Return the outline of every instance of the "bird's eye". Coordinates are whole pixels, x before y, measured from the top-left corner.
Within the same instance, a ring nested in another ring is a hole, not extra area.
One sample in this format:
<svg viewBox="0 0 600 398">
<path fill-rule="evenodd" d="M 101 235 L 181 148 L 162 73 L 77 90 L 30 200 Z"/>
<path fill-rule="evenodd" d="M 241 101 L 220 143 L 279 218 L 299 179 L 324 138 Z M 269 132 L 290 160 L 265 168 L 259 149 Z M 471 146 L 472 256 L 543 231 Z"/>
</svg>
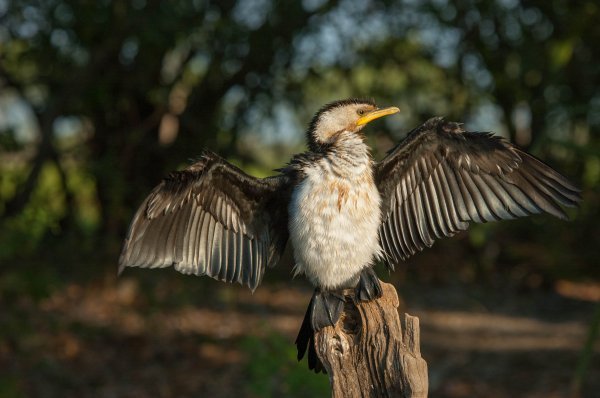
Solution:
<svg viewBox="0 0 600 398">
<path fill-rule="evenodd" d="M 359 109 L 357 112 L 357 114 L 360 116 L 362 116 L 367 112 L 363 109 Z"/>
</svg>

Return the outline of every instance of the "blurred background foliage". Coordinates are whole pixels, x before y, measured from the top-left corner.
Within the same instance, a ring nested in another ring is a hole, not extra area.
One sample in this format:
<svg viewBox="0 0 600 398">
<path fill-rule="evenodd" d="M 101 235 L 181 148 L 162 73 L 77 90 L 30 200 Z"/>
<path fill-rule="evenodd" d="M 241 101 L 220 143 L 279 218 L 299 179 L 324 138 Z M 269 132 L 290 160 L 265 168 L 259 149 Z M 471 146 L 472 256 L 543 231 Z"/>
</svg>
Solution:
<svg viewBox="0 0 600 398">
<path fill-rule="evenodd" d="M 346 97 L 372 97 L 381 105 L 399 105 L 402 114 L 369 127 L 369 140 L 378 159 L 416 125 L 437 114 L 465 123 L 469 130 L 495 131 L 543 159 L 581 186 L 584 200 L 580 209 L 570 212 L 573 222 L 565 223 L 546 217 L 478 226 L 454 239 L 438 242 L 429 252 L 416 256 L 390 277 L 397 283 L 408 281 L 430 285 L 476 285 L 517 292 L 559 290 L 592 302 L 595 290 L 556 288 L 572 282 L 596 286 L 600 276 L 598 267 L 600 188 L 600 5 L 595 0 L 569 1 L 468 0 L 463 2 L 398 0 L 339 1 L 311 0 L 288 2 L 268 0 L 181 1 L 125 0 L 80 1 L 60 0 L 0 0 L 0 305 L 7 308 L 27 296 L 35 303 L 71 282 L 100 280 L 114 274 L 120 246 L 134 209 L 167 172 L 185 165 L 207 147 L 255 175 L 266 176 L 304 148 L 304 130 L 313 113 L 324 103 Z M 289 279 L 290 268 L 283 266 L 267 277 L 269 283 Z M 18 382 L 0 380 L 0 391 L 20 391 Z M 212 282 L 194 280 L 183 285 L 214 289 Z M 249 395 L 266 396 L 263 386 L 249 386 Z M 298 383 L 292 371 L 289 383 Z"/>
</svg>

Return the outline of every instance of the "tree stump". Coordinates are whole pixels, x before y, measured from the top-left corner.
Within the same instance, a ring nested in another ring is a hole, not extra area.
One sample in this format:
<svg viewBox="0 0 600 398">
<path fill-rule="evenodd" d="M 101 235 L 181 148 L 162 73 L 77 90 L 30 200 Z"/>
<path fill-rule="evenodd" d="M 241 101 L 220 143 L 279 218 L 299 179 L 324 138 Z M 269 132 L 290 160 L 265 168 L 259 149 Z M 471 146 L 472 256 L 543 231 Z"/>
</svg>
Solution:
<svg viewBox="0 0 600 398">
<path fill-rule="evenodd" d="M 315 347 L 317 354 L 329 376 L 332 389 L 332 397 L 398 397 L 415 398 L 428 397 L 428 378 L 426 361 L 420 356 L 420 334 L 418 318 L 404 314 L 404 334 L 398 312 L 399 299 L 395 289 L 391 284 L 382 283 L 383 295 L 380 299 L 369 302 L 354 303 L 351 297 L 347 297 L 343 314 L 334 327 L 328 326 L 315 333 Z"/>
</svg>

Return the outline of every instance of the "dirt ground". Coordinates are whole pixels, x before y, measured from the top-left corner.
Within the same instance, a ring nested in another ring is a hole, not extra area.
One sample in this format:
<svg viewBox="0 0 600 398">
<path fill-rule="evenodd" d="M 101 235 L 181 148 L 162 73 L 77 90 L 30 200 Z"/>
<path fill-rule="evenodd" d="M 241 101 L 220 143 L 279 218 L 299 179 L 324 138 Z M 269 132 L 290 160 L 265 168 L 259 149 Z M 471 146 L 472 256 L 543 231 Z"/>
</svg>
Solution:
<svg viewBox="0 0 600 398">
<path fill-rule="evenodd" d="M 40 298 L 10 295 L 2 299 L 0 355 L 0 397 L 143 397 L 328 396 L 328 377 L 308 372 L 306 363 L 296 363 L 293 342 L 311 293 L 305 282 L 265 284 L 253 294 L 238 286 L 225 286 L 209 280 L 198 286 L 179 277 L 168 278 L 157 285 L 158 278 L 139 278 L 135 274 L 116 281 L 112 275 L 97 281 L 71 283 Z M 422 354 L 429 364 L 430 397 L 569 397 L 572 381 L 594 309 L 593 303 L 569 298 L 554 292 L 511 294 L 499 290 L 467 289 L 463 286 L 412 286 L 398 286 L 402 299 L 401 310 L 420 317 Z M 600 360 L 595 352 L 581 393 L 583 397 L 600 397 Z"/>
</svg>

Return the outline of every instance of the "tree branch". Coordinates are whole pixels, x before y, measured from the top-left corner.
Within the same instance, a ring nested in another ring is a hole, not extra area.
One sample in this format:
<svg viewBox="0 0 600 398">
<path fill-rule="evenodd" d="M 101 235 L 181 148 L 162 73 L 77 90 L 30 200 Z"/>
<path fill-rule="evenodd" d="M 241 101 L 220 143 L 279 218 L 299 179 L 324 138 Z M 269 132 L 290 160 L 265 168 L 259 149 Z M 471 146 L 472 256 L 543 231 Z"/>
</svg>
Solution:
<svg viewBox="0 0 600 398">
<path fill-rule="evenodd" d="M 347 298 L 343 314 L 335 327 L 326 327 L 315 333 L 315 348 L 318 356 L 329 375 L 333 397 L 393 397 L 420 398 L 427 397 L 428 385 L 427 364 L 420 354 L 420 331 L 418 318 L 405 314 L 403 332 L 397 308 L 399 303 L 395 288 L 391 284 L 382 283 L 383 295 L 380 299 L 369 302 L 360 302 L 356 306 L 351 298 Z"/>
</svg>

